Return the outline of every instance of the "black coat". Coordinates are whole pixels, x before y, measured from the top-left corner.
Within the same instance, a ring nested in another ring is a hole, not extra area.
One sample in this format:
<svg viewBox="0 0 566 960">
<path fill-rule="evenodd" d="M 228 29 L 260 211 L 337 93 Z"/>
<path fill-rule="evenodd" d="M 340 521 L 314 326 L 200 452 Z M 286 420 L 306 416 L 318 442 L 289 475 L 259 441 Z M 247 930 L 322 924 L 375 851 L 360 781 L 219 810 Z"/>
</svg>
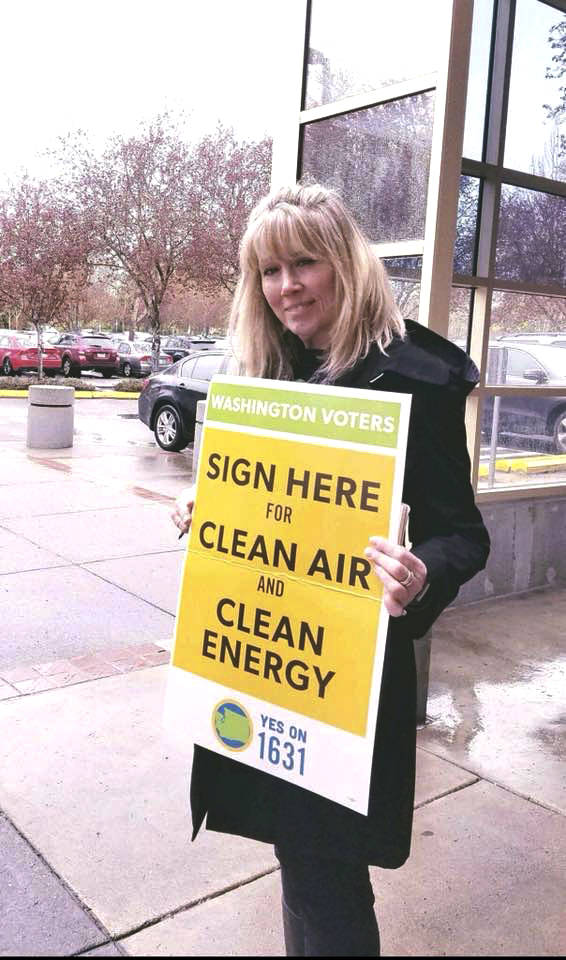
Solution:
<svg viewBox="0 0 566 960">
<path fill-rule="evenodd" d="M 430 588 L 420 603 L 410 607 L 405 617 L 391 618 L 388 630 L 367 817 L 297 786 L 200 747 L 195 747 L 191 787 L 194 839 L 206 815 L 208 829 L 250 837 L 306 856 L 314 850 L 342 859 L 354 858 L 384 867 L 399 867 L 409 854 L 414 798 L 416 739 L 416 678 L 413 640 L 424 635 L 447 604 L 454 599 L 461 585 L 484 567 L 489 551 L 489 538 L 473 499 L 464 422 L 465 399 L 478 379 L 476 367 L 462 350 L 420 325 L 407 320 L 407 339 L 393 341 L 385 356 L 376 348 L 338 381 L 336 385 L 412 394 L 403 500 L 411 506 L 409 529 L 413 552 L 426 564 Z"/>
</svg>

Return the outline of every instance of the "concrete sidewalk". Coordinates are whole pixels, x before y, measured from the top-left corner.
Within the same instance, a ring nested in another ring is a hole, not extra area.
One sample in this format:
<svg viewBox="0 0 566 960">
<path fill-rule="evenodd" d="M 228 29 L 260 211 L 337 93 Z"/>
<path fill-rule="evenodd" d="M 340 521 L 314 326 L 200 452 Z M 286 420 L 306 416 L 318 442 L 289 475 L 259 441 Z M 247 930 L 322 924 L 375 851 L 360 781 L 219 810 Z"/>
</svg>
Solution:
<svg viewBox="0 0 566 960">
<path fill-rule="evenodd" d="M 203 831 L 194 845 L 189 841 L 188 790 L 189 758 L 165 738 L 162 727 L 162 704 L 183 550 L 168 519 L 171 498 L 189 479 L 190 455 L 162 453 L 136 425 L 128 445 L 80 427 L 93 415 L 91 407 L 77 406 L 75 446 L 67 451 L 28 451 L 13 425 L 4 441 L 0 494 L 0 613 L 4 627 L 0 659 L 0 955 L 282 956 L 278 871 L 270 846 Z M 555 589 L 446 611 L 434 631 L 427 724 L 419 731 L 417 796 L 412 857 L 401 871 L 372 870 L 384 956 L 552 956 L 565 954 L 566 780 L 564 773 L 564 722 L 566 589 Z"/>
</svg>

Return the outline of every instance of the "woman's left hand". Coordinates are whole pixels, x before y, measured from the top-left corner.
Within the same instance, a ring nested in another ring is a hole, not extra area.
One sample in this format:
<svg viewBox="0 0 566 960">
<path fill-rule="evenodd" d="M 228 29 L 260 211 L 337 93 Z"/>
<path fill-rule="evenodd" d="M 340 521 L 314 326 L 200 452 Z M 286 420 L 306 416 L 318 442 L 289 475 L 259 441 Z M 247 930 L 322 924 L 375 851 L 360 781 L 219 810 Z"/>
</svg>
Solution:
<svg viewBox="0 0 566 960">
<path fill-rule="evenodd" d="M 374 571 L 383 583 L 383 597 L 386 608 L 390 616 L 397 617 L 404 615 L 406 606 L 422 591 L 427 581 L 427 567 L 418 557 L 405 547 L 393 543 L 381 537 L 370 537 L 370 545 L 364 552 L 366 557 L 372 562 Z"/>
</svg>

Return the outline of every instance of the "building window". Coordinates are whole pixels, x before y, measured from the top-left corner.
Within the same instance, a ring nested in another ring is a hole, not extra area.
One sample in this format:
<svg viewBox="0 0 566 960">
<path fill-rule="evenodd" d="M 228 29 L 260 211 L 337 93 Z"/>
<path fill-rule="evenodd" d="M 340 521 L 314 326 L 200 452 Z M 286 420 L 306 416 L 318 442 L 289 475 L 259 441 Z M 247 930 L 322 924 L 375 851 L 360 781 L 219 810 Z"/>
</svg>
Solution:
<svg viewBox="0 0 566 960">
<path fill-rule="evenodd" d="M 564 13 L 540 0 L 517 0 L 514 28 L 514 37 L 505 146 L 504 166 L 553 179 L 565 180 L 566 172 L 566 95 L 564 86 L 566 23 Z"/>
<path fill-rule="evenodd" d="M 430 30 L 431 15 L 429 6 L 421 0 L 396 0 L 395 4 L 377 3 L 373 0 L 351 0 L 346 4 L 341 0 L 313 0 L 311 8 L 306 90 L 304 105 L 306 109 L 340 100 L 346 97 L 367 92 L 430 73 L 437 70 L 442 33 L 437 29 Z M 450 4 L 443 0 L 435 0 L 435 23 L 448 16 Z"/>
<path fill-rule="evenodd" d="M 566 288 L 566 197 L 553 195 L 539 190 L 534 190 L 503 184 L 501 190 L 501 197 L 495 271 L 498 278 L 512 279 L 539 285 L 562 285 Z"/>
<path fill-rule="evenodd" d="M 301 175 L 309 179 L 336 188 L 366 232 L 372 242 L 423 239 L 432 132 L 433 94 L 427 93 L 377 105 L 304 125 Z"/>
<path fill-rule="evenodd" d="M 485 126 L 493 14 L 493 0 L 474 0 L 474 7 L 465 123 L 463 156 L 480 161 L 483 157 L 484 130 Z"/>
<path fill-rule="evenodd" d="M 422 257 L 398 257 L 394 258 L 381 258 L 387 271 L 396 301 L 403 317 L 418 321 L 420 293 L 420 283 L 422 268 Z"/>
<path fill-rule="evenodd" d="M 566 112 L 564 48 L 566 18 L 558 5 L 540 0 L 519 0 L 494 5 L 491 0 L 479 0 L 475 29 L 485 55 L 489 40 L 492 76 L 488 103 L 486 149 L 481 156 L 465 142 L 454 265 L 456 275 L 468 275 L 473 289 L 469 349 L 477 363 L 483 360 L 482 381 L 471 404 L 476 416 L 476 447 L 474 452 L 479 492 L 506 491 L 509 496 L 523 486 L 542 492 L 566 484 L 566 208 L 566 141 L 563 124 Z M 471 65 L 468 112 L 476 97 Z M 494 7 L 495 17 L 492 27 L 488 5 Z M 454 333 L 460 332 L 459 324 L 454 323 Z"/>
<path fill-rule="evenodd" d="M 566 17 L 563 0 L 474 0 L 473 5 L 465 0 L 439 0 L 432 18 L 429 4 L 411 0 L 386 5 L 370 0 L 305 0 L 307 34 L 302 110 L 297 103 L 296 128 L 285 127 L 290 150 L 281 152 L 288 176 L 323 183 L 338 190 L 382 257 L 403 315 L 421 321 L 466 349 L 480 369 L 481 381 L 469 398 L 467 416 L 474 470 L 480 495 L 515 496 L 517 489 L 566 492 L 566 61 Z"/>
<path fill-rule="evenodd" d="M 480 182 L 478 178 L 467 176 L 460 176 L 460 189 L 458 206 L 457 227 L 454 254 L 454 272 L 458 274 L 471 275 L 475 270 L 475 262 Z"/>
</svg>

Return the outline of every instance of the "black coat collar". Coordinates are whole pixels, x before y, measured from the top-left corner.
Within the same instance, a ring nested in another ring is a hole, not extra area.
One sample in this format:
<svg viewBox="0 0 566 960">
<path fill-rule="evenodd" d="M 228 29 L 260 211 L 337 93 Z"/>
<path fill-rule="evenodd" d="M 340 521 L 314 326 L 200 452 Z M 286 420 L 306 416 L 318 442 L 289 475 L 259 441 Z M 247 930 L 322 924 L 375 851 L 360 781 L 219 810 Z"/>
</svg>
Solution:
<svg viewBox="0 0 566 960">
<path fill-rule="evenodd" d="M 393 374 L 403 378 L 437 386 L 443 386 L 466 397 L 479 380 L 478 370 L 467 354 L 454 344 L 430 330 L 411 320 L 405 320 L 407 334 L 404 339 L 394 338 L 383 354 L 375 344 L 370 349 L 367 356 L 336 381 L 337 385 L 371 389 L 384 374 Z"/>
</svg>

